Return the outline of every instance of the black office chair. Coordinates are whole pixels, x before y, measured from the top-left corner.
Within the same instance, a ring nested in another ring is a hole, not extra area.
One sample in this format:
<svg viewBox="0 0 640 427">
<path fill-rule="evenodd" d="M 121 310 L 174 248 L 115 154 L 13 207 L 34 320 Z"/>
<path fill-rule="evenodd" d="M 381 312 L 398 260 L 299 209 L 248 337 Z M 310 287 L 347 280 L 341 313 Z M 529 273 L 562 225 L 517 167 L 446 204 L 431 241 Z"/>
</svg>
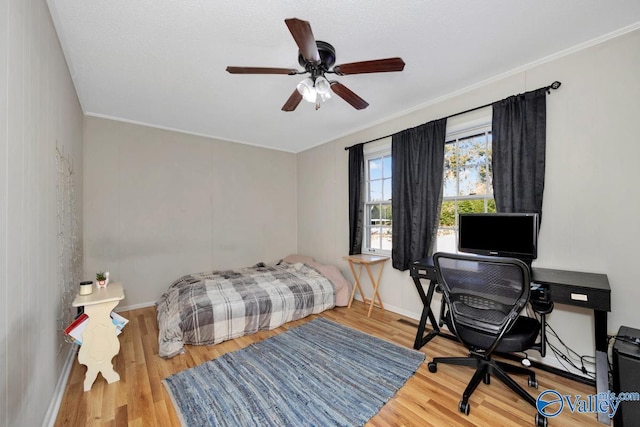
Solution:
<svg viewBox="0 0 640 427">
<path fill-rule="evenodd" d="M 475 367 L 476 371 L 462 395 L 458 410 L 468 416 L 470 409 L 469 398 L 481 381 L 489 385 L 491 376 L 495 376 L 535 408 L 537 400 L 510 377 L 508 373 L 528 375 L 528 386 L 537 388 L 538 384 L 534 372 L 526 368 L 493 360 L 492 355 L 496 352 L 508 353 L 525 351 L 537 347 L 536 340 L 541 330 L 541 323 L 534 318 L 518 315 L 528 302 L 530 289 L 530 268 L 518 259 L 498 257 L 442 253 L 436 253 L 433 258 L 439 282 L 447 307 L 444 319 L 447 326 L 469 350 L 469 357 L 436 357 L 428 364 L 429 372 L 436 373 L 438 363 Z M 537 426 L 543 427 L 547 425 L 547 418 L 536 412 L 535 421 Z"/>
</svg>

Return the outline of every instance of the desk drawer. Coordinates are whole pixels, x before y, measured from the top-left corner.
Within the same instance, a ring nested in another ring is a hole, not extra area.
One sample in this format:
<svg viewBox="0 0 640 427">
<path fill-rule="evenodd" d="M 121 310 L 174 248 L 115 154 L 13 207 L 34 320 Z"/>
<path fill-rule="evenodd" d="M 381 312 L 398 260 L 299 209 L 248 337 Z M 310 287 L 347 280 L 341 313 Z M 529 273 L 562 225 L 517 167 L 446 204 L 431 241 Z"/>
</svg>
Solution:
<svg viewBox="0 0 640 427">
<path fill-rule="evenodd" d="M 568 286 L 564 285 L 560 286 L 552 284 L 542 284 L 549 288 L 551 301 L 555 303 L 565 304 L 603 311 L 610 311 L 611 302 L 610 301 L 610 292 L 580 287 Z"/>
<path fill-rule="evenodd" d="M 437 274 L 435 268 L 431 266 L 420 266 L 412 265 L 410 268 L 410 274 L 412 278 L 417 279 L 427 279 L 433 281 L 437 281 Z"/>
</svg>

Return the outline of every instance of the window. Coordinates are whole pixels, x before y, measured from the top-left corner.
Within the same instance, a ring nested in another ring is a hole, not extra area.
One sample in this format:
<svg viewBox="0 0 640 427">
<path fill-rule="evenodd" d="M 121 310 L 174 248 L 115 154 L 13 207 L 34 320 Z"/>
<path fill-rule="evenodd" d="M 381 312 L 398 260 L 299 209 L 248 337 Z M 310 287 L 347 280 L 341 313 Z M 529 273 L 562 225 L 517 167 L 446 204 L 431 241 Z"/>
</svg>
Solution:
<svg viewBox="0 0 640 427">
<path fill-rule="evenodd" d="M 391 189 L 392 176 L 390 140 L 381 149 L 365 151 L 365 177 L 366 183 L 365 210 L 364 251 L 390 253 L 392 245 L 392 222 Z"/>
<path fill-rule="evenodd" d="M 491 128 L 489 124 L 472 132 L 447 135 L 447 141 L 445 147 L 445 157 L 443 191 L 443 197 L 440 220 L 437 232 L 436 251 L 457 252 L 458 232 L 458 213 L 471 213 L 496 212 L 495 202 L 492 191 L 491 150 Z"/>
<path fill-rule="evenodd" d="M 474 212 L 496 212 L 492 189 L 491 152 L 491 120 L 483 117 L 472 120 L 466 118 L 452 125 L 453 130 L 448 129 L 445 147 L 443 190 L 443 200 L 434 251 L 457 252 L 458 234 L 458 214 Z M 364 154 L 366 187 L 363 248 L 363 252 L 370 252 L 390 254 L 392 247 L 392 222 L 391 189 L 392 178 L 391 137 L 366 145 Z"/>
</svg>

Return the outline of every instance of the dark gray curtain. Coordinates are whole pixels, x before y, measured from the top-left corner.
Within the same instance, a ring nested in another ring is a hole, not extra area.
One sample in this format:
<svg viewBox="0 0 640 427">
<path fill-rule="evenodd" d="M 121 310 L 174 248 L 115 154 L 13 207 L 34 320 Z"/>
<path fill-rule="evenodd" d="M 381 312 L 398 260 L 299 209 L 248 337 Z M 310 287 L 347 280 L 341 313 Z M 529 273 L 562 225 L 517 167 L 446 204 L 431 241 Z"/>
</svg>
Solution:
<svg viewBox="0 0 640 427">
<path fill-rule="evenodd" d="M 392 211 L 393 218 L 392 261 L 393 267 L 400 270 L 407 270 L 411 263 L 429 255 L 437 228 L 441 201 L 440 197 L 443 177 L 444 151 L 446 132 L 446 118 L 445 118 L 394 134 L 392 138 Z"/>
<path fill-rule="evenodd" d="M 363 199 L 364 168 L 363 144 L 358 144 L 349 148 L 349 162 L 348 166 L 349 180 L 349 255 L 360 254 L 362 249 L 364 212 Z"/>
<path fill-rule="evenodd" d="M 492 147 L 493 190 L 498 212 L 537 212 L 541 221 L 544 184 L 546 133 L 546 87 L 537 90 L 509 97 L 493 104 Z"/>
</svg>

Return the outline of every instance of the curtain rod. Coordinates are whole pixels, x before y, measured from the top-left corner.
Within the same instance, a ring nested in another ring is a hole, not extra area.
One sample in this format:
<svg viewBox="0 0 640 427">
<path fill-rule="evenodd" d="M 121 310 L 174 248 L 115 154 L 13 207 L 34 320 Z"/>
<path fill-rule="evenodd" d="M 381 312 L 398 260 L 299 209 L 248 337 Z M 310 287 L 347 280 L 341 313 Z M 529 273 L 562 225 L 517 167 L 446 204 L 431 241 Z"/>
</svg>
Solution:
<svg viewBox="0 0 640 427">
<path fill-rule="evenodd" d="M 473 108 L 460 112 L 444 117 L 446 119 L 454 117 L 474 111 L 484 108 L 488 107 L 494 104 L 496 102 L 493 102 Z M 546 89 L 548 94 L 550 94 L 551 89 L 556 90 L 561 86 L 561 82 L 555 80 L 551 85 L 537 89 L 537 90 L 542 89 Z M 350 146 L 344 148 L 348 150 L 354 146 L 361 144 L 365 144 L 377 141 L 393 136 L 396 133 L 377 138 L 364 142 Z"/>
</svg>

